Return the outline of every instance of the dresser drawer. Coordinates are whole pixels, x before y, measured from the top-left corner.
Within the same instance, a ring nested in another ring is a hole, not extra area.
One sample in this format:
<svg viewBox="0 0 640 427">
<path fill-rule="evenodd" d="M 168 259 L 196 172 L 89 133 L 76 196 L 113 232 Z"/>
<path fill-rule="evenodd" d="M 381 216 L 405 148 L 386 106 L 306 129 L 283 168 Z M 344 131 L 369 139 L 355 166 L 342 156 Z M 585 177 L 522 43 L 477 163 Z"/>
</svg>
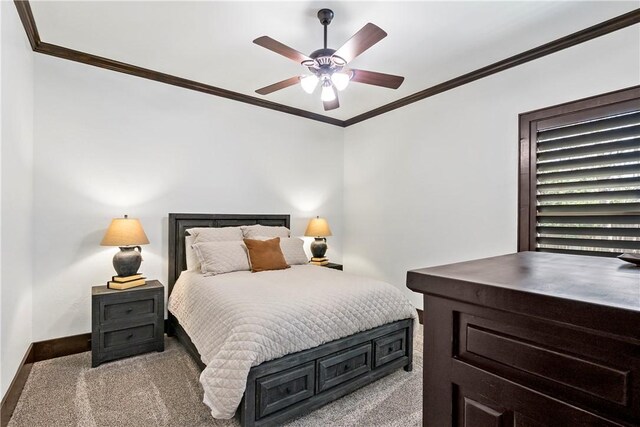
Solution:
<svg viewBox="0 0 640 427">
<path fill-rule="evenodd" d="M 156 337 L 156 323 L 151 323 L 122 329 L 103 332 L 101 343 L 102 350 L 110 350 L 117 347 L 128 346 L 152 342 Z"/>
<path fill-rule="evenodd" d="M 153 295 L 149 295 L 149 297 L 143 299 L 128 301 L 110 302 L 112 301 L 103 301 L 101 313 L 102 313 L 101 323 L 106 323 L 126 319 L 131 319 L 136 317 L 152 315 L 156 313 L 157 298 Z"/>
<path fill-rule="evenodd" d="M 368 343 L 352 348 L 338 354 L 333 354 L 324 358 L 318 359 L 318 372 L 317 387 L 319 392 L 329 389 L 367 372 L 371 371 L 371 345 L 368 341 Z"/>
<path fill-rule="evenodd" d="M 507 318 L 502 312 L 486 310 L 481 317 L 473 313 L 453 312 L 453 320 L 455 337 L 452 356 L 465 363 L 509 381 L 524 385 L 538 392 L 565 402 L 589 412 L 598 412 L 614 417 L 640 420 L 640 406 L 637 401 L 640 396 L 640 345 L 634 342 L 624 342 L 620 337 L 606 336 L 585 328 L 579 329 L 546 320 L 513 314 Z"/>
<path fill-rule="evenodd" d="M 258 418 L 260 418 L 285 408 L 295 403 L 308 398 L 314 395 L 315 381 L 315 362 L 312 361 L 294 368 L 281 372 L 256 379 L 256 402 Z"/>
<path fill-rule="evenodd" d="M 406 336 L 407 330 L 405 329 L 384 336 L 376 339 L 373 341 L 374 349 L 374 367 L 380 366 L 407 355 L 406 344 Z"/>
</svg>

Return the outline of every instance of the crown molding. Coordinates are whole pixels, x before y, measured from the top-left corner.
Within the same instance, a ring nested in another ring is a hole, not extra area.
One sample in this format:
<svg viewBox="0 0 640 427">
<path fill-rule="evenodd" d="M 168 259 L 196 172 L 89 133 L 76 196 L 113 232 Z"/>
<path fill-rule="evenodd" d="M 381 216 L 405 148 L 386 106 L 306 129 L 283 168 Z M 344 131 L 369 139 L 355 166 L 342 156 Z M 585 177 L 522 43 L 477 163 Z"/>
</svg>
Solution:
<svg viewBox="0 0 640 427">
<path fill-rule="evenodd" d="M 33 51 L 36 51 L 41 41 L 29 2 L 17 0 L 13 2 L 15 4 L 20 18 Z"/>
<path fill-rule="evenodd" d="M 344 121 L 308 111 L 273 102 L 195 81 L 125 63 L 45 42 L 40 39 L 35 20 L 28 0 L 14 0 L 15 4 L 33 50 L 36 52 L 93 66 L 135 76 L 216 96 L 298 116 L 337 126 L 344 127 Z"/>
<path fill-rule="evenodd" d="M 344 121 L 304 110 L 265 100 L 191 80 L 121 62 L 48 43 L 41 41 L 35 51 L 41 53 L 122 73 L 131 75 L 216 96 L 253 105 L 322 122 L 333 125 L 344 127 Z"/>
<path fill-rule="evenodd" d="M 579 31 L 500 61 L 423 90 L 398 100 L 346 120 L 345 127 L 355 124 L 379 115 L 469 83 L 491 75 L 517 66 L 599 37 L 640 22 L 640 8 Z"/>
<path fill-rule="evenodd" d="M 338 119 L 262 99 L 240 93 L 125 63 L 56 45 L 44 42 L 40 38 L 35 20 L 28 0 L 14 0 L 19 15 L 32 48 L 36 52 L 143 78 L 241 102 L 341 127 L 347 127 L 466 84 L 585 42 L 633 25 L 640 23 L 640 8 L 550 42 L 444 82 L 345 120 Z"/>
</svg>

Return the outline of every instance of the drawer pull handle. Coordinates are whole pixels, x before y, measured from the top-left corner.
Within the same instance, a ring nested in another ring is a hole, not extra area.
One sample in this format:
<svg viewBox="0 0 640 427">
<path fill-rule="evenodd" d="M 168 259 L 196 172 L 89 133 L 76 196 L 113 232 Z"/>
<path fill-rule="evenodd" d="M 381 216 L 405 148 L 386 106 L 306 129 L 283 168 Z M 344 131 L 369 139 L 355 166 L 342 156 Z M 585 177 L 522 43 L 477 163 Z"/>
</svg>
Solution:
<svg viewBox="0 0 640 427">
<path fill-rule="evenodd" d="M 388 352 L 393 352 L 394 349 L 393 346 L 391 346 L 388 348 Z"/>
<path fill-rule="evenodd" d="M 285 390 L 286 394 L 290 394 L 291 392 L 290 388 L 288 386 Z"/>
<path fill-rule="evenodd" d="M 344 365 L 344 369 L 346 372 L 349 368 L 349 365 L 347 364 Z"/>
<path fill-rule="evenodd" d="M 131 313 L 133 310 L 132 308 L 128 308 L 126 311 L 127 314 Z"/>
<path fill-rule="evenodd" d="M 134 334 L 132 333 L 128 335 L 127 338 L 128 339 L 129 339 L 133 338 Z"/>
</svg>

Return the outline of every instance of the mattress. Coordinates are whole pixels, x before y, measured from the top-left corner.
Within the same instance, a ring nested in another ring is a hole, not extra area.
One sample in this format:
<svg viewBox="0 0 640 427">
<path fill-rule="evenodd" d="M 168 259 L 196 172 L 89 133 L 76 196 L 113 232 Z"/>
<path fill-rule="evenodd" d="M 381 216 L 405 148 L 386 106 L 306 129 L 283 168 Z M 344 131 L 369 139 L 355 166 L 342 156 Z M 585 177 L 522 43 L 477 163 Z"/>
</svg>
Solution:
<svg viewBox="0 0 640 427">
<path fill-rule="evenodd" d="M 243 396 L 249 371 L 253 366 L 296 352 L 312 348 L 331 341 L 402 319 L 416 318 L 416 310 L 398 288 L 384 282 L 316 266 L 302 265 L 283 270 L 252 273 L 243 271 L 210 276 L 190 271 L 183 272 L 177 281 L 169 299 L 168 309 L 178 320 L 198 350 L 206 367 L 200 377 L 204 392 L 204 401 L 215 418 L 227 419 L 233 416 Z"/>
</svg>

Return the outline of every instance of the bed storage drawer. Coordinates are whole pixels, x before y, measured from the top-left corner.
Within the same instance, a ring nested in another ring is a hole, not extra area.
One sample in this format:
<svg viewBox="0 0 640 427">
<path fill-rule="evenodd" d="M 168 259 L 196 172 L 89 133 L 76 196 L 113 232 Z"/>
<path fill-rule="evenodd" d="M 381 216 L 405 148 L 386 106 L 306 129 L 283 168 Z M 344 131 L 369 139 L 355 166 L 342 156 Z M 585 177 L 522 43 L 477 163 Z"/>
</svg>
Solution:
<svg viewBox="0 0 640 427">
<path fill-rule="evenodd" d="M 315 362 L 310 362 L 294 368 L 256 379 L 256 404 L 258 412 L 258 418 L 260 418 L 289 406 L 295 403 L 308 398 L 314 395 L 315 383 Z"/>
<path fill-rule="evenodd" d="M 368 342 L 362 345 L 354 347 L 342 352 L 318 359 L 318 369 L 317 388 L 319 392 L 329 389 L 367 372 L 371 371 L 371 343 Z"/>
<path fill-rule="evenodd" d="M 401 367 L 408 371 L 412 368 L 412 338 L 413 319 L 404 319 L 384 325 L 276 359 L 263 363 L 250 369 L 244 397 L 238 409 L 241 427 L 275 427 L 280 426 L 293 417 L 307 413 L 376 380 Z M 379 342 L 393 345 L 394 349 L 402 347 L 405 353 L 397 357 L 393 354 L 380 366 L 374 367 L 374 343 Z M 393 343 L 400 340 L 401 344 Z"/>
<path fill-rule="evenodd" d="M 405 329 L 384 336 L 376 339 L 373 341 L 374 345 L 374 366 L 377 367 L 407 355 L 406 346 L 406 338 L 407 330 Z"/>
</svg>

